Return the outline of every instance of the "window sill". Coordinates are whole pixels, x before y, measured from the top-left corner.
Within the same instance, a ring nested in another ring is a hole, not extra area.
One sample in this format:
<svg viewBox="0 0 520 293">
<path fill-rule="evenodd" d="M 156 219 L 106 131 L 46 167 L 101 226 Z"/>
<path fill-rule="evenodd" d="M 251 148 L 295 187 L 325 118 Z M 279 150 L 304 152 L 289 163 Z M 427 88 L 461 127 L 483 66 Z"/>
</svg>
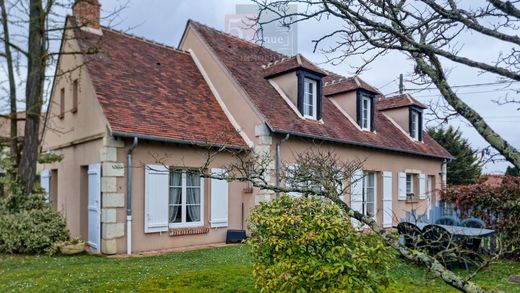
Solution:
<svg viewBox="0 0 520 293">
<path fill-rule="evenodd" d="M 181 236 L 194 235 L 201 234 L 205 234 L 209 232 L 209 227 L 205 226 L 199 226 L 201 227 L 196 227 L 176 228 L 169 228 L 169 235 L 170 237 Z"/>
</svg>

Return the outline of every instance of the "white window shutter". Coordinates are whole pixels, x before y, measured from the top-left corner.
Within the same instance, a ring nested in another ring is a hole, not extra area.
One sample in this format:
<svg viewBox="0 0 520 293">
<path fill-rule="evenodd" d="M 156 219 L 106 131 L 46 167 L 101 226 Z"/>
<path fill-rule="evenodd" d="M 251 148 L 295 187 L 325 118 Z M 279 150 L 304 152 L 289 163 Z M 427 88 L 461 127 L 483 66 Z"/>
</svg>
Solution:
<svg viewBox="0 0 520 293">
<path fill-rule="evenodd" d="M 364 174 L 362 170 L 357 170 L 353 172 L 351 180 L 351 203 L 350 208 L 363 214 L 363 180 Z M 352 218 L 352 223 L 355 228 L 360 228 L 360 222 Z"/>
<path fill-rule="evenodd" d="M 151 233 L 168 231 L 169 188 L 169 168 L 163 165 L 145 165 L 145 217 L 144 221 L 145 225 L 144 229 L 146 233 Z"/>
<path fill-rule="evenodd" d="M 426 189 L 425 187 L 426 183 L 426 179 L 425 174 L 419 174 L 419 199 L 425 199 L 426 197 Z"/>
<path fill-rule="evenodd" d="M 211 211 L 210 224 L 211 227 L 228 227 L 228 197 L 229 189 L 227 180 L 222 180 L 211 178 L 211 206 L 210 213 Z M 215 168 L 211 169 L 211 173 L 215 175 L 220 175 L 226 172 L 222 169 Z"/>
<path fill-rule="evenodd" d="M 402 172 L 399 172 L 398 176 L 398 199 L 401 200 L 406 200 L 406 173 Z"/>
<path fill-rule="evenodd" d="M 392 173 L 391 171 L 384 171 L 383 174 L 383 227 L 392 227 L 393 212 L 392 203 L 393 198 Z"/>
<path fill-rule="evenodd" d="M 45 196 L 46 202 L 49 202 L 50 194 L 50 171 L 48 170 L 42 170 L 40 173 L 40 184 L 42 188 L 45 192 Z"/>
</svg>

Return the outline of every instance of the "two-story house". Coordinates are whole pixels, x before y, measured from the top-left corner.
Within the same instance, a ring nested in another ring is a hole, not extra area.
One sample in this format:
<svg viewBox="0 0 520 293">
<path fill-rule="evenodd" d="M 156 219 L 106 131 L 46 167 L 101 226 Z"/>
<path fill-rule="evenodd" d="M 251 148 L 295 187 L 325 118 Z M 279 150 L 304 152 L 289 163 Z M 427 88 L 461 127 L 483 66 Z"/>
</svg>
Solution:
<svg viewBox="0 0 520 293">
<path fill-rule="evenodd" d="M 62 162 L 44 165 L 41 176 L 43 185 L 55 205 L 65 216 L 72 235 L 86 239 L 93 250 L 107 254 L 139 252 L 224 242 L 227 229 L 241 229 L 245 227 L 250 210 L 259 202 L 273 198 L 272 192 L 248 188 L 246 183 L 201 178 L 194 170 L 206 162 L 208 146 L 270 153 L 284 165 L 274 169 L 275 173 L 285 172 L 294 160 L 294 154 L 316 147 L 333 150 L 344 160 L 364 158 L 363 179 L 343 198 L 354 208 L 373 216 L 385 227 L 390 227 L 413 208 L 423 214 L 436 199 L 435 191 L 441 187 L 443 164 L 452 156 L 423 131 L 422 114 L 425 106 L 408 95 L 384 98 L 378 90 L 357 77 L 348 78 L 323 70 L 301 55 L 288 57 L 193 21 L 188 21 L 178 49 L 100 26 L 98 0 L 77 0 L 73 8 L 73 16 L 67 17 L 60 55 L 46 119 L 47 126 L 42 143 L 43 150 L 63 154 Z M 216 172 L 232 158 L 229 154 L 219 153 L 209 168 Z M 412 193 L 416 195 L 414 201 L 406 198 Z"/>
</svg>

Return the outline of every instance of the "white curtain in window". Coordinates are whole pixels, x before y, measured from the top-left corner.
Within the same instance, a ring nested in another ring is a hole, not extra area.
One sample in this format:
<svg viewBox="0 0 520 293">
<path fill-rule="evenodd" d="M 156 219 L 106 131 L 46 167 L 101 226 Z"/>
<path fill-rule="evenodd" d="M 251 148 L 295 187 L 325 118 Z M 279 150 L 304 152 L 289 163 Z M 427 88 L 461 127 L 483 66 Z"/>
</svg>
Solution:
<svg viewBox="0 0 520 293">
<path fill-rule="evenodd" d="M 187 173 L 187 183 L 186 181 L 187 187 L 186 191 L 187 193 L 186 197 L 186 201 L 187 215 L 186 222 L 196 222 L 200 221 L 200 174 L 193 172 Z"/>
<path fill-rule="evenodd" d="M 182 222 L 182 209 L 181 211 L 182 205 L 182 172 L 170 172 L 170 180 L 169 203 L 169 212 L 170 218 L 169 223 Z"/>
</svg>

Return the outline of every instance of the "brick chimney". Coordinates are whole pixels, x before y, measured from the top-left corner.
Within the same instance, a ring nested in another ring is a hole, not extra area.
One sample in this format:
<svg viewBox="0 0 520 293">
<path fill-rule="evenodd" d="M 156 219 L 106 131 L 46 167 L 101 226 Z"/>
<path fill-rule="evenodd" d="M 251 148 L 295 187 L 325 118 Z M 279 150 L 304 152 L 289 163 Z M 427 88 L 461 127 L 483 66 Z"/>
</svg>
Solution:
<svg viewBox="0 0 520 293">
<path fill-rule="evenodd" d="M 98 0 L 75 0 L 73 7 L 73 16 L 75 16 L 78 22 L 82 25 L 95 29 L 100 29 L 100 5 Z"/>
</svg>

